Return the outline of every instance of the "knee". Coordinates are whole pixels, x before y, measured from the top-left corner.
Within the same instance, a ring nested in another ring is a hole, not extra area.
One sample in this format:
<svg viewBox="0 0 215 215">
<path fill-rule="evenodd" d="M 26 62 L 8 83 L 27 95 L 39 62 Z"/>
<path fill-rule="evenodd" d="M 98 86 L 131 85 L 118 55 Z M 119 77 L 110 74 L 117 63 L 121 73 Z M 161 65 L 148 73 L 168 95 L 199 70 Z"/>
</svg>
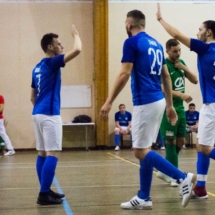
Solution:
<svg viewBox="0 0 215 215">
<path fill-rule="evenodd" d="M 209 156 L 213 148 L 213 147 L 201 145 L 199 143 L 197 150 L 198 151 L 202 153 L 203 155 L 208 156 Z"/>
<path fill-rule="evenodd" d="M 149 149 L 140 149 L 134 148 L 134 155 L 137 159 L 142 160 L 144 160 L 145 157 L 149 151 Z"/>
<path fill-rule="evenodd" d="M 174 139 L 165 139 L 165 143 L 168 144 L 175 144 L 176 142 L 176 140 Z"/>
<path fill-rule="evenodd" d="M 119 128 L 115 128 L 115 134 L 120 134 L 120 129 Z"/>
<path fill-rule="evenodd" d="M 46 157 L 46 152 L 44 151 L 38 151 L 38 155 L 44 157 Z"/>
<path fill-rule="evenodd" d="M 57 158 L 59 157 L 60 153 L 60 151 L 48 151 L 46 152 L 47 156 L 53 156 Z"/>
<path fill-rule="evenodd" d="M 209 156 L 211 151 L 212 150 L 206 149 L 203 148 L 201 151 L 202 154 L 206 156 Z"/>
</svg>

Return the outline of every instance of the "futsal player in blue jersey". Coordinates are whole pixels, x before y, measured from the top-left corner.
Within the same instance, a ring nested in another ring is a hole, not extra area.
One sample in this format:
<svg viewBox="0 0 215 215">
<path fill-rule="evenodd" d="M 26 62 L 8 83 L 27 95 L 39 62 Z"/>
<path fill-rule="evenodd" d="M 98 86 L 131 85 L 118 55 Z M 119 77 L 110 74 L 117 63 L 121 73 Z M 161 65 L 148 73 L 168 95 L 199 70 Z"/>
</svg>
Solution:
<svg viewBox="0 0 215 215">
<path fill-rule="evenodd" d="M 50 33 L 43 36 L 41 40 L 41 46 L 46 56 L 36 65 L 32 72 L 31 96 L 31 100 L 33 104 L 33 109 L 32 116 L 36 140 L 36 147 L 38 154 L 36 165 L 36 168 L 40 185 L 40 192 L 36 203 L 43 205 L 56 204 L 61 204 L 64 194 L 56 193 L 50 189 L 55 174 L 55 170 L 57 165 L 59 152 L 62 150 L 62 123 L 60 115 L 60 100 L 61 78 L 61 72 L 60 68 L 77 56 L 81 51 L 82 44 L 78 32 L 73 24 L 71 33 L 74 39 L 73 48 L 67 54 L 62 54 L 63 50 L 63 47 L 57 34 Z"/>
<path fill-rule="evenodd" d="M 194 103 L 190 103 L 189 106 L 189 108 L 186 112 L 185 110 L 186 120 L 186 128 L 187 132 L 196 132 L 196 134 L 198 130 L 199 116 L 199 112 L 195 110 L 195 105 Z"/>
<path fill-rule="evenodd" d="M 208 171 L 210 163 L 210 158 L 215 159 L 215 150 L 214 146 L 215 136 L 215 20 L 208 20 L 202 23 L 197 34 L 197 39 L 190 38 L 186 36 L 180 32 L 175 28 L 166 22 L 161 15 L 160 9 L 160 5 L 158 3 L 157 19 L 168 33 L 173 37 L 178 40 L 186 46 L 192 51 L 196 52 L 198 57 L 197 61 L 201 93 L 202 93 L 203 105 L 200 111 L 200 113 L 197 139 L 198 137 L 197 152 L 197 183 L 194 189 L 194 197 L 201 199 L 205 199 L 208 198 L 206 187 L 206 183 Z"/>
<path fill-rule="evenodd" d="M 182 206 L 186 206 L 188 204 L 196 178 L 195 174 L 182 172 L 158 154 L 150 150 L 152 143 L 156 141 L 157 136 L 163 114 L 166 106 L 166 113 L 168 118 L 174 126 L 177 120 L 177 116 L 172 104 L 171 81 L 165 62 L 163 48 L 157 41 L 145 32 L 145 15 L 140 11 L 134 10 L 129 12 L 128 12 L 125 24 L 127 33 L 129 37 L 124 43 L 121 71 L 117 77 L 113 88 L 105 103 L 101 109 L 101 116 L 104 120 L 108 120 L 108 114 L 111 108 L 113 102 L 125 85 L 131 74 L 131 86 L 133 101 L 132 126 L 132 138 L 134 154 L 136 158 L 140 160 L 140 168 L 139 172 L 140 180 L 140 189 L 137 194 L 129 201 L 121 204 L 121 208 L 126 209 L 152 209 L 152 202 L 150 197 L 150 193 L 153 171 L 153 167 L 160 171 L 173 178 L 181 185 L 183 191 Z M 165 100 L 161 87 L 161 77 L 165 94 Z"/>
<path fill-rule="evenodd" d="M 118 151 L 120 148 L 119 144 L 120 140 L 120 135 L 123 135 L 130 134 L 131 130 L 131 122 L 132 116 L 130 112 L 126 111 L 125 105 L 124 104 L 120 104 L 119 107 L 119 111 L 115 113 L 115 147 L 115 151 Z"/>
</svg>

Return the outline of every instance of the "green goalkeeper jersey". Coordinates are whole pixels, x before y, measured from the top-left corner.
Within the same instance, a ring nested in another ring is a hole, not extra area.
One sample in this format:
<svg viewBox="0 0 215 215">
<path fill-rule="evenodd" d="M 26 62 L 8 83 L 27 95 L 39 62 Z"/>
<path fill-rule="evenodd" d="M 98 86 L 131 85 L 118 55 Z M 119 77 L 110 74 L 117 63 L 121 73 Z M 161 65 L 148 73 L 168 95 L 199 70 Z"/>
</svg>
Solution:
<svg viewBox="0 0 215 215">
<path fill-rule="evenodd" d="M 185 72 L 183 70 L 176 68 L 172 62 L 166 58 L 166 62 L 170 76 L 172 83 L 172 90 L 176 91 L 180 91 L 182 93 L 186 92 L 185 91 Z M 179 112 L 184 111 L 183 100 L 179 97 L 173 96 L 173 105 L 176 111 Z M 183 60 L 179 59 L 179 60 L 182 64 L 186 66 L 186 65 Z"/>
</svg>

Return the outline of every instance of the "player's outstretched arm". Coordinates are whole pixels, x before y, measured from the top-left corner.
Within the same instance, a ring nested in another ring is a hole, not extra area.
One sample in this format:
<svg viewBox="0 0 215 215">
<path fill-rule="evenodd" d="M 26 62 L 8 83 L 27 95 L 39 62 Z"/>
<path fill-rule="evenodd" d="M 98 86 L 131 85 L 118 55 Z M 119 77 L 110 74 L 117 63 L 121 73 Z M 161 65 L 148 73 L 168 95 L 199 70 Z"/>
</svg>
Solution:
<svg viewBox="0 0 215 215">
<path fill-rule="evenodd" d="M 76 29 L 75 25 L 72 25 L 72 35 L 74 39 L 74 42 L 72 50 L 66 53 L 64 57 L 64 62 L 66 63 L 73 59 L 74 58 L 78 55 L 80 54 L 82 47 L 82 43 L 77 30 Z"/>
<path fill-rule="evenodd" d="M 100 114 L 101 119 L 106 120 L 108 120 L 108 114 L 112 106 L 112 104 L 115 99 L 124 87 L 129 79 L 133 67 L 133 63 L 122 63 L 121 71 L 119 75 L 117 76 L 115 81 L 114 86 L 104 105 L 103 105 L 101 109 Z"/>
<path fill-rule="evenodd" d="M 162 80 L 162 88 L 165 95 L 166 103 L 166 114 L 169 121 L 174 126 L 176 124 L 177 120 L 177 115 L 173 107 L 172 96 L 172 86 L 171 81 L 168 70 L 166 65 L 167 64 L 163 65 L 161 76 Z"/>
<path fill-rule="evenodd" d="M 160 22 L 163 27 L 167 32 L 170 35 L 174 38 L 178 40 L 182 43 L 189 48 L 190 48 L 190 38 L 189 38 L 180 32 L 175 28 L 166 22 L 163 18 L 161 14 L 160 5 L 158 2 L 157 7 L 157 12 L 156 17 L 157 15 L 157 20 Z"/>
</svg>

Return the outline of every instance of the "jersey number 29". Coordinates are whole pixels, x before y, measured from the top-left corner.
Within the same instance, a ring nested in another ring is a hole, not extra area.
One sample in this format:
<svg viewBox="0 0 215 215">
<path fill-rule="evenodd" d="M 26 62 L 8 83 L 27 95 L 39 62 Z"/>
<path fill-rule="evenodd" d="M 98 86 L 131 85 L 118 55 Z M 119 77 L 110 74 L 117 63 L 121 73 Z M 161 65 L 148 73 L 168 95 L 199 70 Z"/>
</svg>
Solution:
<svg viewBox="0 0 215 215">
<path fill-rule="evenodd" d="M 163 55 L 160 49 L 154 50 L 154 49 L 150 47 L 148 50 L 148 54 L 151 55 L 153 55 L 153 59 L 151 67 L 151 71 L 150 74 L 156 75 L 160 75 L 162 70 L 163 56 Z M 157 65 L 159 67 L 158 72 L 156 69 Z"/>
</svg>

